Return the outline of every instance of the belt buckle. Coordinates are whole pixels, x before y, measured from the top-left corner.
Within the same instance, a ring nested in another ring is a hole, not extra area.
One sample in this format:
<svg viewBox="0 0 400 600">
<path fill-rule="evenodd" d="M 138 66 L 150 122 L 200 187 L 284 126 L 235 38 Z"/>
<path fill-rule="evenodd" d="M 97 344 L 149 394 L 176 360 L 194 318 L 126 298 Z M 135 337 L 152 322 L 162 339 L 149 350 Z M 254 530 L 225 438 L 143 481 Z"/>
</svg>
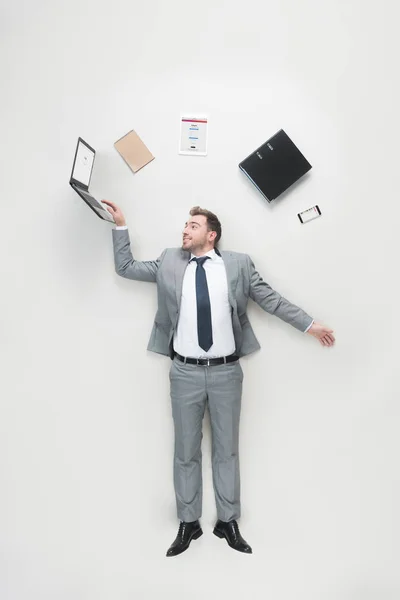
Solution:
<svg viewBox="0 0 400 600">
<path fill-rule="evenodd" d="M 197 366 L 202 366 L 209 367 L 210 365 L 210 358 L 199 358 L 201 359 L 197 359 Z M 206 363 L 202 362 L 199 361 L 206 361 Z"/>
</svg>

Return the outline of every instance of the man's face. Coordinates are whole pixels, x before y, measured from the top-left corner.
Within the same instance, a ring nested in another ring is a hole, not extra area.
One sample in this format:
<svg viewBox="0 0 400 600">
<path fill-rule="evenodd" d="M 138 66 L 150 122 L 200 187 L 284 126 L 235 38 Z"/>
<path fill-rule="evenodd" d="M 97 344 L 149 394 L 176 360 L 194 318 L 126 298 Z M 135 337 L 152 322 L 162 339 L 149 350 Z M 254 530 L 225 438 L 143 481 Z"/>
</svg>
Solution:
<svg viewBox="0 0 400 600">
<path fill-rule="evenodd" d="M 207 229 L 207 218 L 203 215 L 194 215 L 196 216 L 191 216 L 185 225 L 183 232 L 183 239 L 182 248 L 193 253 L 197 251 L 208 250 L 214 246 L 214 241 L 216 233 Z"/>
</svg>

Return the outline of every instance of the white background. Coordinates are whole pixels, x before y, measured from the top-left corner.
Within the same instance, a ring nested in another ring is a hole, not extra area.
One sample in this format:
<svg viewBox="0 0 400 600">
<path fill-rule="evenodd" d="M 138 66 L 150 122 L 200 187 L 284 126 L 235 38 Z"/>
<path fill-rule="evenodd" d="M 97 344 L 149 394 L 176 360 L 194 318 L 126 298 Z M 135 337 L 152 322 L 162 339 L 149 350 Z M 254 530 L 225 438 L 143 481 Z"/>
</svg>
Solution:
<svg viewBox="0 0 400 600">
<path fill-rule="evenodd" d="M 2 600 L 88 600 L 238 598 L 290 600 L 398 600 L 400 593 L 399 375 L 398 190 L 399 134 L 398 11 L 396 2 L 285 0 L 136 2 L 123 0 L 3 2 L 0 22 L 2 231 L 1 236 L 0 592 Z M 195 203 L 215 211 L 223 223 L 223 248 L 250 253 L 262 276 L 284 296 L 336 330 L 337 346 L 330 350 L 252 305 L 249 315 L 263 349 L 242 361 L 245 379 L 241 427 L 242 533 L 253 547 L 254 556 L 242 556 L 211 534 L 216 514 L 211 483 L 208 422 L 204 442 L 204 536 L 176 560 L 164 556 L 178 529 L 172 483 L 173 430 L 168 391 L 169 359 L 145 352 L 156 307 L 156 286 L 120 279 L 113 270 L 111 226 L 97 218 L 68 185 L 78 135 L 98 150 L 92 183 L 95 194 L 118 202 L 126 214 L 137 259 L 155 259 L 166 246 L 180 245 L 182 226 Z M 236 165 L 282 126 L 313 165 L 310 175 L 273 205 L 268 205 Z M 210 116 L 208 158 L 182 157 L 177 154 L 180 116 L 186 111 Z M 133 127 L 157 159 L 134 176 L 112 144 Z M 296 213 L 318 204 L 323 216 L 302 226 Z"/>
</svg>

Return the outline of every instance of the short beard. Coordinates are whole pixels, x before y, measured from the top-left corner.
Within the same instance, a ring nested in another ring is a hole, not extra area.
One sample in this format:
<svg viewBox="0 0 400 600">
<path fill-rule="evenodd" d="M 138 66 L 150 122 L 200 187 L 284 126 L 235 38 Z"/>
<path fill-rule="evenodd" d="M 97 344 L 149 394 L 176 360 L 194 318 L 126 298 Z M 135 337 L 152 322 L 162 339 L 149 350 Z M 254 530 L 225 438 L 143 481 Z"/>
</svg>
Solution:
<svg viewBox="0 0 400 600">
<path fill-rule="evenodd" d="M 205 241 L 203 244 L 199 244 L 195 246 L 193 245 L 189 245 L 191 246 L 189 248 L 185 248 L 183 244 L 182 242 L 182 249 L 189 252 L 193 254 L 196 254 L 196 252 L 203 252 L 205 249 L 207 245 L 207 244 Z M 192 244 L 192 242 L 190 242 L 191 244 Z"/>
</svg>

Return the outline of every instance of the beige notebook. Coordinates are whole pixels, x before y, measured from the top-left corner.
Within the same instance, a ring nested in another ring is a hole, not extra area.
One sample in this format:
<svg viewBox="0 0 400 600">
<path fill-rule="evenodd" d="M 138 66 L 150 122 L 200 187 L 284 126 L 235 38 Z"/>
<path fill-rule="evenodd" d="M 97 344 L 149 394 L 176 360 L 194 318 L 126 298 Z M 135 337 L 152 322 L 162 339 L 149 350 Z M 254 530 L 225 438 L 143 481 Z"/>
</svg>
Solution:
<svg viewBox="0 0 400 600">
<path fill-rule="evenodd" d="M 135 131 L 132 130 L 116 142 L 115 142 L 114 146 L 121 156 L 132 170 L 135 173 L 150 162 L 155 158 L 151 153 Z"/>
</svg>

